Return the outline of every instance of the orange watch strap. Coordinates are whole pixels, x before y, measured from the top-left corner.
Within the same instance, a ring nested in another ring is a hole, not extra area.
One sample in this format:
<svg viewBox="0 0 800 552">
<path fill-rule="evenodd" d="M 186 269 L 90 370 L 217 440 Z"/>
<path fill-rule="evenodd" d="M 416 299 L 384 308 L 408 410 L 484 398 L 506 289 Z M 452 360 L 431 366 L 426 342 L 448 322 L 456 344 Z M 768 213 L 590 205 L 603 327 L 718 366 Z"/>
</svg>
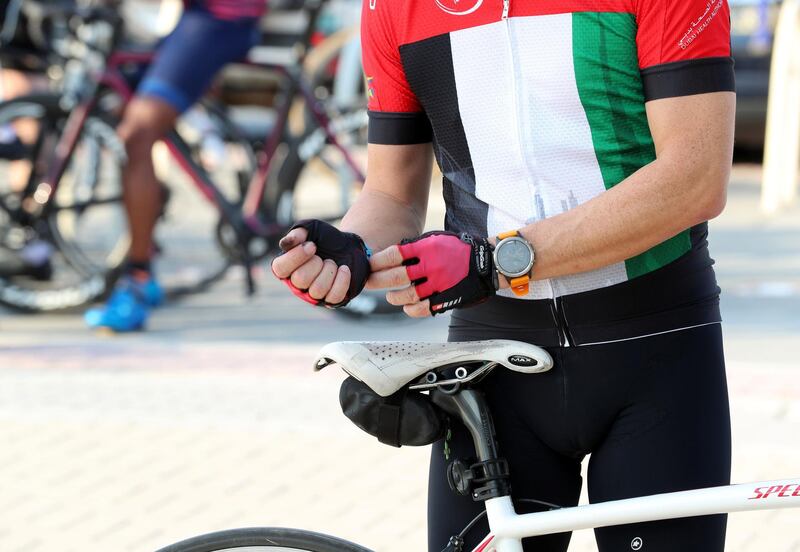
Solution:
<svg viewBox="0 0 800 552">
<path fill-rule="evenodd" d="M 511 279 L 509 283 L 511 288 L 515 295 L 520 296 L 528 295 L 530 278 L 527 274 L 523 276 Z"/>
<path fill-rule="evenodd" d="M 509 238 L 510 237 L 519 236 L 519 234 L 518 230 L 511 230 L 497 235 L 497 240 L 498 242 L 503 239 Z"/>
</svg>

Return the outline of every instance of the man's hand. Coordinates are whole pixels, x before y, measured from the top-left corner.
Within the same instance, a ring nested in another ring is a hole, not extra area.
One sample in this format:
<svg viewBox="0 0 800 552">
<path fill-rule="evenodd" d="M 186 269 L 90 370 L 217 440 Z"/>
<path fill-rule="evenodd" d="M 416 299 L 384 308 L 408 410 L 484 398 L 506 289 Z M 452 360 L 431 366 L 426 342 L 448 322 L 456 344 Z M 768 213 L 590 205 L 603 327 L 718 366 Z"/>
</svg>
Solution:
<svg viewBox="0 0 800 552">
<path fill-rule="evenodd" d="M 300 221 L 278 244 L 284 252 L 272 262 L 272 272 L 287 285 L 294 294 L 310 304 L 326 306 L 333 308 L 343 306 L 359 293 L 363 287 L 369 273 L 369 267 L 365 247 L 362 240 L 354 234 L 345 233 L 322 221 L 314 220 Z"/>
<path fill-rule="evenodd" d="M 429 232 L 419 237 L 388 248 L 374 255 L 370 261 L 372 272 L 367 284 L 370 289 L 403 288 L 389 290 L 386 295 L 388 303 L 403 307 L 405 313 L 412 317 L 423 317 L 449 310 L 453 308 L 469 306 L 483 301 L 495 293 L 494 271 L 490 243 L 485 239 L 445 232 Z"/>
</svg>

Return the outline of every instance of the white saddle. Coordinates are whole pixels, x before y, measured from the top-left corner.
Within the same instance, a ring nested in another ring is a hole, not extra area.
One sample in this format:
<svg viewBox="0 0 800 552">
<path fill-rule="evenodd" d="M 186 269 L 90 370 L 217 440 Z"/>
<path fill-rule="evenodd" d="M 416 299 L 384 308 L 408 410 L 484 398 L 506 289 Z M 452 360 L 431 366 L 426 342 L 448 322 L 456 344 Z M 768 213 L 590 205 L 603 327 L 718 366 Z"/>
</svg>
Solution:
<svg viewBox="0 0 800 552">
<path fill-rule="evenodd" d="M 508 340 L 488 340 L 484 341 L 439 343 L 411 342 L 336 342 L 323 346 L 316 359 L 315 369 L 319 370 L 333 363 L 339 364 L 345 372 L 363 382 L 381 396 L 391 395 L 409 383 L 427 372 L 456 365 L 480 362 L 496 363 L 514 371 L 525 373 L 537 373 L 549 370 L 553 364 L 551 356 L 541 348 L 530 344 Z"/>
</svg>

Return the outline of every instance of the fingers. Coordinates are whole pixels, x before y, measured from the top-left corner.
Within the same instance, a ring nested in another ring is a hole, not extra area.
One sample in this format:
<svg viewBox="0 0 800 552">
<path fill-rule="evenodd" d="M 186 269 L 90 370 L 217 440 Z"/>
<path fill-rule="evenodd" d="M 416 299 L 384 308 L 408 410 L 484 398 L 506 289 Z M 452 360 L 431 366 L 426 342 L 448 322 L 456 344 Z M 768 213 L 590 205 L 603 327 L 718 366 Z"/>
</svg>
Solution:
<svg viewBox="0 0 800 552">
<path fill-rule="evenodd" d="M 316 246 L 311 242 L 306 242 L 300 247 L 294 247 L 273 260 L 272 267 L 273 272 L 278 278 L 285 279 L 292 275 L 298 269 L 311 259 L 313 258 L 316 251 Z"/>
<path fill-rule="evenodd" d="M 388 291 L 386 294 L 386 298 L 389 303 L 396 306 L 401 306 L 408 305 L 419 302 L 420 300 L 417 294 L 415 286 L 409 286 L 403 289 Z"/>
<path fill-rule="evenodd" d="M 312 298 L 320 300 L 326 297 L 330 290 L 334 282 L 337 272 L 337 264 L 332 260 L 328 259 L 323 262 L 322 268 L 317 276 L 308 288 L 308 293 Z"/>
<path fill-rule="evenodd" d="M 336 274 L 332 287 L 325 297 L 326 302 L 331 305 L 336 305 L 344 301 L 349 289 L 351 272 L 348 266 L 340 266 Z"/>
<path fill-rule="evenodd" d="M 407 286 L 411 283 L 405 266 L 400 266 L 393 268 L 385 269 L 377 272 L 373 271 L 370 275 L 367 281 L 367 287 L 370 289 L 377 289 L 398 288 Z"/>
<path fill-rule="evenodd" d="M 416 303 L 404 306 L 403 309 L 406 314 L 410 317 L 415 318 L 422 318 L 431 316 L 430 307 L 430 302 L 426 298 L 426 300 Z"/>
<path fill-rule="evenodd" d="M 405 313 L 409 316 L 415 318 L 419 318 L 431 316 L 429 300 L 420 301 L 416 291 L 415 286 L 409 286 L 401 290 L 394 290 L 387 292 L 386 297 L 389 303 L 396 306 L 402 306 Z"/>
<path fill-rule="evenodd" d="M 308 234 L 307 229 L 299 227 L 292 230 L 283 237 L 279 242 L 279 247 L 284 251 L 288 251 L 296 246 L 305 242 Z"/>
<path fill-rule="evenodd" d="M 290 279 L 294 286 L 302 290 L 306 290 L 310 287 L 322 270 L 324 263 L 322 259 L 318 256 L 314 256 L 304 264 L 292 272 Z"/>
<path fill-rule="evenodd" d="M 403 258 L 397 245 L 393 245 L 374 254 L 370 259 L 370 266 L 372 273 L 395 267 L 402 266 Z"/>
</svg>

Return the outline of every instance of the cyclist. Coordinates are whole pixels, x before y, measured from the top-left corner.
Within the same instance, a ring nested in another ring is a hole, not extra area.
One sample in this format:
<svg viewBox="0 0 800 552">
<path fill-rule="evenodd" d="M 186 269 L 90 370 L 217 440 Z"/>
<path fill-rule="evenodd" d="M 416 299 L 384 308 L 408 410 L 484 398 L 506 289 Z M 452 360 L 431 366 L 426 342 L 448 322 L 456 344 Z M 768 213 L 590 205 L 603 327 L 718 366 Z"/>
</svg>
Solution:
<svg viewBox="0 0 800 552">
<path fill-rule="evenodd" d="M 716 280 L 707 246 L 707 221 L 723 211 L 731 163 L 735 98 L 729 35 L 729 10 L 725 0 L 574 1 L 370 0 L 363 5 L 362 40 L 370 108 L 368 176 L 364 190 L 341 224 L 345 233 L 317 221 L 302 221 L 281 241 L 285 253 L 273 261 L 273 272 L 305 301 L 336 308 L 365 287 L 388 288 L 387 298 L 414 318 L 453 309 L 449 337 L 452 341 L 505 338 L 545 345 L 556 360 L 554 370 L 534 377 L 496 370 L 482 385 L 494 415 L 502 453 L 509 462 L 514 495 L 567 506 L 579 501 L 581 461 L 589 454 L 588 489 L 592 503 L 729 483 L 730 428 Z M 603 528 L 595 532 L 600 551 L 722 551 L 727 517 L 719 515 Z M 481 510 L 482 505 L 448 491 L 443 442 L 433 446 L 429 486 L 429 550 L 437 551 Z M 445 232 L 421 234 L 433 155 L 444 173 Z M 525 551 L 566 551 L 570 534 L 525 539 Z M 471 457 L 471 438 L 455 427 L 449 447 L 456 457 Z M 520 513 L 538 508 L 525 501 L 516 505 Z"/>
<path fill-rule="evenodd" d="M 141 329 L 148 316 L 148 309 L 163 302 L 163 293 L 153 274 L 151 263 L 154 229 L 162 207 L 163 191 L 155 176 L 151 153 L 153 145 L 173 127 L 179 115 L 191 106 L 205 91 L 220 68 L 230 62 L 243 58 L 258 39 L 257 22 L 265 11 L 265 0 L 192 0 L 185 3 L 185 9 L 175 29 L 161 44 L 154 60 L 137 89 L 136 95 L 126 107 L 118 132 L 125 145 L 128 158 L 123 174 L 124 200 L 131 236 L 130 251 L 124 274 L 105 306 L 87 311 L 85 318 L 89 327 L 106 327 L 119 332 Z"/>
</svg>

